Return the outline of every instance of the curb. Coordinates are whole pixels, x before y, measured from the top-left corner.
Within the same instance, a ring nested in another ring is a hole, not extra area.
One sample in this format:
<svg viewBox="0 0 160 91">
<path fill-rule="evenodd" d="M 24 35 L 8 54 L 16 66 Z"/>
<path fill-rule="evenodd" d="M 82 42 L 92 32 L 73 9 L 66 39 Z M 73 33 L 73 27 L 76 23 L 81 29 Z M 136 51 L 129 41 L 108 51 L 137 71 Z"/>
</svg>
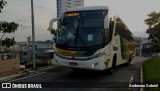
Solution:
<svg viewBox="0 0 160 91">
<path fill-rule="evenodd" d="M 0 78 L 0 82 L 6 82 L 7 80 L 11 80 L 13 78 L 23 75 L 27 74 L 25 73 L 19 73 L 17 74 L 8 76 L 2 77 Z"/>
<path fill-rule="evenodd" d="M 49 65 L 51 66 L 40 67 L 34 70 L 35 69 L 26 69 L 25 71 L 29 73 L 34 73 L 42 71 L 44 71 L 54 68 L 58 67 L 54 65 Z"/>
<path fill-rule="evenodd" d="M 28 75 L 35 74 L 41 72 L 43 72 L 50 69 L 56 68 L 58 66 L 53 65 L 51 66 L 41 67 L 35 70 L 26 69 L 22 71 L 21 71 L 17 74 L 4 77 L 2 77 L 0 78 L 0 82 L 6 82 L 12 80 L 17 77 L 19 77 L 24 75 Z"/>
<path fill-rule="evenodd" d="M 141 83 L 143 83 L 143 67 L 142 66 L 143 62 L 141 65 L 140 78 Z M 144 87 L 143 89 L 141 86 L 140 91 L 144 91 Z"/>
</svg>

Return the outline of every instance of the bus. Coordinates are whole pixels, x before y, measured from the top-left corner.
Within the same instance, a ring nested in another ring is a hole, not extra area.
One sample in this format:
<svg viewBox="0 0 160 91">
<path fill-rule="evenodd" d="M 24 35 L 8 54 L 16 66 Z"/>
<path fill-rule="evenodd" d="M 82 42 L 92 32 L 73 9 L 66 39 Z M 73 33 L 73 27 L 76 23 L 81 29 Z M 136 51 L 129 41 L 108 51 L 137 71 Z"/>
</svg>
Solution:
<svg viewBox="0 0 160 91">
<path fill-rule="evenodd" d="M 133 51 L 134 49 L 132 33 L 131 32 L 121 19 L 117 16 L 113 16 L 108 6 L 90 6 L 86 7 L 82 7 L 74 8 L 65 11 L 61 17 L 51 19 L 48 30 L 53 31 L 54 31 L 55 39 L 55 47 L 54 52 L 55 50 L 54 56 L 55 64 L 61 66 L 69 67 L 76 71 L 80 69 L 99 70 L 104 70 L 108 69 L 112 72 L 114 68 L 118 65 L 125 64 L 130 64 L 130 63 L 133 59 Z M 56 20 L 57 22 L 57 29 L 53 29 L 53 24 Z"/>
</svg>

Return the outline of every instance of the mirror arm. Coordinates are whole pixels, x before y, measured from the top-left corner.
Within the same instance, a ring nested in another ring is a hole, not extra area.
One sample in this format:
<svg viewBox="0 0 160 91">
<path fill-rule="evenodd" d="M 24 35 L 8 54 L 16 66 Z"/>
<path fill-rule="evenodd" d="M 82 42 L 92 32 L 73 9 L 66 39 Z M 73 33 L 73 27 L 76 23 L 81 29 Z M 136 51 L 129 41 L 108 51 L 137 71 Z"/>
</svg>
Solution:
<svg viewBox="0 0 160 91">
<path fill-rule="evenodd" d="M 54 22 L 59 20 L 59 18 L 54 18 L 50 20 L 49 26 L 48 30 L 52 30 L 53 28 L 53 24 Z"/>
</svg>

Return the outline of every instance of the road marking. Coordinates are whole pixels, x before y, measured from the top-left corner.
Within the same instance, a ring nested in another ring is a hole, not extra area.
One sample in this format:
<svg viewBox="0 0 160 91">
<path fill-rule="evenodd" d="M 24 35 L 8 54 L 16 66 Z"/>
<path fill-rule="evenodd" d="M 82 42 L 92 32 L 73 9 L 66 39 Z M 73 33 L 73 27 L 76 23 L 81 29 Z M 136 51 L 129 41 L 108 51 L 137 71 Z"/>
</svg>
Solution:
<svg viewBox="0 0 160 91">
<path fill-rule="evenodd" d="M 6 56 L 5 54 L 3 57 L 4 60 L 7 60 L 8 58 L 7 54 Z"/>
<path fill-rule="evenodd" d="M 37 73 L 39 74 L 34 73 L 33 75 L 31 74 L 30 76 L 24 77 L 17 79 L 15 79 L 8 82 L 12 82 L 24 79 L 28 78 L 39 75 L 46 73 L 47 72 L 43 72 L 41 73 Z"/>
<path fill-rule="evenodd" d="M 128 83 L 132 83 L 134 79 L 134 74 L 133 74 L 130 79 L 130 82 Z"/>
<path fill-rule="evenodd" d="M 129 84 L 129 85 L 133 82 L 134 78 L 134 74 L 133 73 L 130 79 Z M 132 89 L 130 88 L 128 88 L 129 91 Z"/>
<path fill-rule="evenodd" d="M 142 63 L 141 63 L 140 76 L 140 80 L 142 84 L 143 82 L 143 74 Z M 144 91 L 144 88 L 140 88 L 140 91 Z"/>
</svg>

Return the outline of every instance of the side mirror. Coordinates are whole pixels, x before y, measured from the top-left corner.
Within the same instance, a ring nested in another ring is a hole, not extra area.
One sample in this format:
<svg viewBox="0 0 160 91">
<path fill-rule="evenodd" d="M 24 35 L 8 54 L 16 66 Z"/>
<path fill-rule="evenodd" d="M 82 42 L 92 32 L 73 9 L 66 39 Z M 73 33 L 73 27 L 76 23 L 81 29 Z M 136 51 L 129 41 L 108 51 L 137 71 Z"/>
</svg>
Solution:
<svg viewBox="0 0 160 91">
<path fill-rule="evenodd" d="M 110 28 L 109 27 L 109 17 L 110 16 L 106 15 L 104 21 L 104 29 Z"/>
<path fill-rule="evenodd" d="M 56 31 L 53 27 L 53 29 L 49 30 L 51 34 L 56 35 Z"/>
<path fill-rule="evenodd" d="M 61 19 L 59 18 L 54 18 L 50 20 L 49 27 L 47 30 L 49 30 L 51 34 L 52 34 L 56 35 L 56 31 L 53 27 L 53 23 L 56 21 L 59 21 Z"/>
</svg>

